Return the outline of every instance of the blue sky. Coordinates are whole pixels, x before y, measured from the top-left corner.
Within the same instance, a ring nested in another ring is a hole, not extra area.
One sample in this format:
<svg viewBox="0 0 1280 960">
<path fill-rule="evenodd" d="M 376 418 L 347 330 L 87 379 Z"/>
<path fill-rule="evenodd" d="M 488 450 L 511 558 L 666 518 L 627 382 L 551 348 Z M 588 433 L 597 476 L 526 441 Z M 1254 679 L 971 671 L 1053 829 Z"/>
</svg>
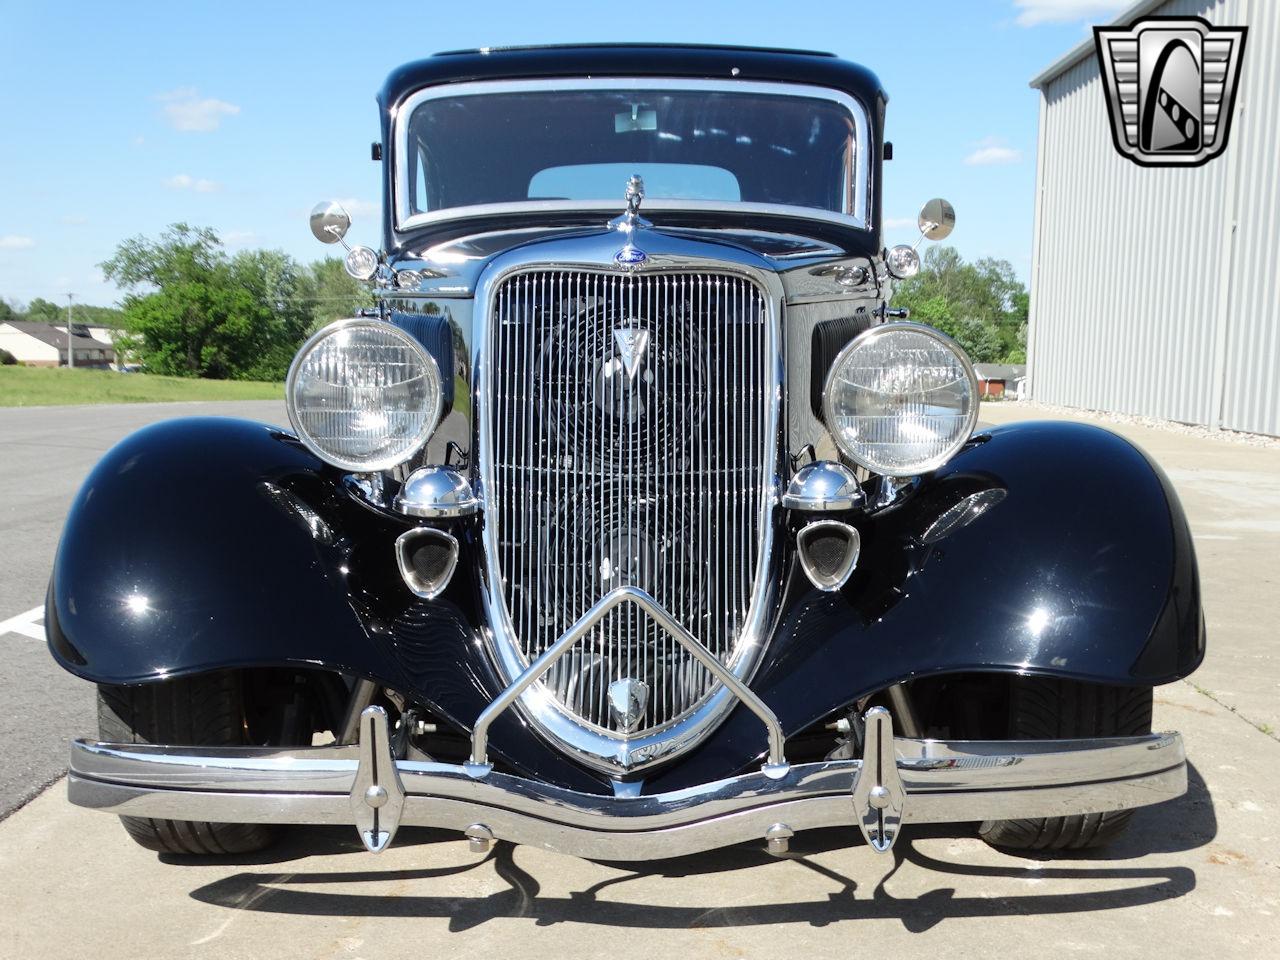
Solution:
<svg viewBox="0 0 1280 960">
<path fill-rule="evenodd" d="M 890 94 L 887 129 L 897 156 L 886 168 L 884 209 L 888 243 L 915 239 L 914 216 L 923 201 L 937 194 L 953 200 L 959 215 L 951 242 L 967 257 L 1004 257 L 1025 280 L 1030 266 L 1038 99 L 1027 80 L 1128 4 L 1123 0 L 1006 0 L 803 4 L 738 0 L 732 2 L 540 3 L 476 0 L 470 3 L 165 2 L 43 4 L 0 0 L 0 122 L 5 134 L 0 151 L 0 298 L 25 302 L 34 297 L 109 305 L 119 296 L 96 268 L 125 236 L 156 234 L 175 220 L 214 227 L 230 247 L 271 246 L 307 262 L 328 253 L 309 236 L 305 216 L 318 199 L 341 198 L 353 215 L 352 241 L 377 243 L 377 165 L 369 160 L 369 143 L 379 137 L 374 94 L 392 67 L 439 50 L 518 43 L 639 40 L 752 44 L 829 50 L 875 69 Z"/>
</svg>

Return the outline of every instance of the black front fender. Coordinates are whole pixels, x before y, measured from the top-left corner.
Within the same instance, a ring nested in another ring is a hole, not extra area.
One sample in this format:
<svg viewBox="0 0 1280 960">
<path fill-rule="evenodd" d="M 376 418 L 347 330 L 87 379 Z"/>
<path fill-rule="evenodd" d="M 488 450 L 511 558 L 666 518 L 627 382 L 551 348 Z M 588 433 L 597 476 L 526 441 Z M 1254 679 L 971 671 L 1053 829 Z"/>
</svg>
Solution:
<svg viewBox="0 0 1280 960">
<path fill-rule="evenodd" d="M 1205 656 L 1205 634 L 1195 553 L 1185 515 L 1167 476 L 1137 447 L 1109 431 L 1077 422 L 1018 423 L 981 432 L 945 467 L 927 477 L 895 506 L 857 521 L 863 546 L 856 573 L 839 593 L 816 592 L 792 557 L 779 622 L 751 685 L 776 711 L 790 735 L 896 682 L 948 673 L 1036 674 L 1118 685 L 1160 685 L 1190 674 Z M 688 764 L 713 768 L 735 756 L 760 754 L 764 740 L 759 722 L 741 707 Z M 943 512 L 978 491 L 995 491 L 997 502 L 969 524 L 930 544 L 924 535 Z M 686 782 L 684 768 L 660 774 L 654 789 Z"/>
<path fill-rule="evenodd" d="M 130 435 L 103 458 L 86 480 L 69 513 L 55 563 L 47 621 L 52 653 L 67 670 L 98 682 L 122 684 L 255 663 L 314 665 L 395 681 L 403 679 L 385 639 L 370 631 L 347 594 L 351 541 L 331 521 L 346 510 L 334 478 L 294 437 L 262 424 L 219 418 L 168 420 Z"/>
</svg>

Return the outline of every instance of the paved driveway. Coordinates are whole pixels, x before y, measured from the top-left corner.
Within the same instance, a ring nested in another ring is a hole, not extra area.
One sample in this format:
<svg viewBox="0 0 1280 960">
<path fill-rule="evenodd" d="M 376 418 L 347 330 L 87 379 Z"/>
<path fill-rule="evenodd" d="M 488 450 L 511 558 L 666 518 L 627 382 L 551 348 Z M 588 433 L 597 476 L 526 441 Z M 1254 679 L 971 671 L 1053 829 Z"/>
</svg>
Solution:
<svg viewBox="0 0 1280 960">
<path fill-rule="evenodd" d="M 1280 673 L 1273 631 L 1280 618 L 1280 452 L 1135 427 L 1122 429 L 1163 462 L 1184 497 L 1200 552 L 1210 635 L 1210 658 L 1192 680 L 1157 690 L 1155 726 L 1183 730 L 1191 762 L 1191 789 L 1185 798 L 1139 813 L 1124 841 L 1107 851 L 1067 857 L 1017 857 L 991 851 L 962 826 L 908 829 L 889 859 L 869 853 L 853 827 L 797 837 L 794 857 L 775 861 L 754 845 L 632 869 L 500 844 L 480 859 L 455 837 L 424 830 L 403 830 L 392 849 L 376 858 L 362 852 L 353 829 L 294 829 L 277 849 L 256 857 L 188 863 L 135 848 L 111 817 L 70 807 L 57 786 L 0 824 L 0 956 L 374 957 L 416 953 L 467 956 L 884 956 L 975 957 L 1097 955 L 1112 957 L 1275 957 L 1280 939 L 1280 775 Z M 29 469 L 49 467 L 49 457 L 62 457 L 41 483 L 21 484 L 7 462 L 0 470 L 4 490 L 27 490 L 27 509 L 4 515 L 6 569 L 19 569 L 7 546 L 14 527 L 26 531 L 25 562 L 39 566 L 24 591 L 4 595 L 18 611 L 37 603 L 56 534 L 56 516 L 106 438 L 70 416 L 55 446 L 37 413 L 25 428 Z M 7 650 L 24 650 L 26 673 L 6 674 L 0 696 L 23 690 L 25 707 L 7 716 L 21 737 L 44 736 L 39 748 L 0 743 L 6 759 L 52 748 L 54 760 L 31 764 L 45 777 L 55 774 L 67 735 L 89 729 L 83 685 L 63 680 L 35 643 L 13 635 L 0 637 Z M 985 412 L 988 422 L 1024 417 L 1029 412 L 1010 403 Z M 102 431 L 125 429 L 109 412 L 95 412 Z M 52 711 L 47 700 L 64 696 L 76 707 Z M 0 410 L 0 440 L 16 435 Z M 138 421 L 148 413 L 130 408 L 114 414 Z"/>
</svg>

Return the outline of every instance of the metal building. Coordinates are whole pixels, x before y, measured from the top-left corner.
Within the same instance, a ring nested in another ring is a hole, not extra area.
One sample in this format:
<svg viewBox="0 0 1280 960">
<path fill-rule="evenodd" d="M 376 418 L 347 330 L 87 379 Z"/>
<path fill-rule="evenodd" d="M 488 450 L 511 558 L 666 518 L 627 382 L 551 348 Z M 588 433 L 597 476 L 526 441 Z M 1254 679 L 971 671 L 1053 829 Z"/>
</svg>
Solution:
<svg viewBox="0 0 1280 960">
<path fill-rule="evenodd" d="M 1249 27 L 1226 152 L 1201 167 L 1144 168 L 1121 156 L 1114 145 L 1094 39 L 1084 42 L 1031 81 L 1041 93 L 1029 345 L 1029 392 L 1038 401 L 1280 436 L 1280 2 L 1269 0 L 1172 0 L 1138 3 L 1115 21 L 1124 26 L 1145 15 L 1201 17 L 1214 25 Z"/>
</svg>

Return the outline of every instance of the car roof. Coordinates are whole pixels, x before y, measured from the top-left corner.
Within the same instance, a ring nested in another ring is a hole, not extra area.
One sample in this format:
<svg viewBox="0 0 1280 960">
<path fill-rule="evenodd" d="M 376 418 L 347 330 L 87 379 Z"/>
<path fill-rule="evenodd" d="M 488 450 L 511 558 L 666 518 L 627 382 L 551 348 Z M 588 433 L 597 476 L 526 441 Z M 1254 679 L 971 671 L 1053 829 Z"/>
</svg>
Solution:
<svg viewBox="0 0 1280 960">
<path fill-rule="evenodd" d="M 685 44 L 610 43 L 484 48 L 443 52 L 399 67 L 390 73 L 378 99 L 384 111 L 422 87 L 470 81 L 570 77 L 661 77 L 715 79 L 805 84 L 831 88 L 851 95 L 863 102 L 874 115 L 888 98 L 877 76 L 866 68 L 824 52 L 768 48 Z"/>
</svg>

